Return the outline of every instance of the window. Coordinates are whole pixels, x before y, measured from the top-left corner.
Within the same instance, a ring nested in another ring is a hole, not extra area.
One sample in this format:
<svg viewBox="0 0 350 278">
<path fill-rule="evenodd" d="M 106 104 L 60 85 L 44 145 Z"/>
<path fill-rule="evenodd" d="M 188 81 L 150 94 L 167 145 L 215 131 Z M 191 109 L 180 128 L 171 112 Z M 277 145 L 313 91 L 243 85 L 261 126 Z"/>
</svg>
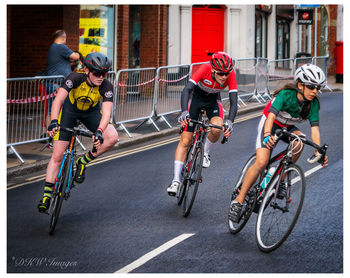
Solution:
<svg viewBox="0 0 350 278">
<path fill-rule="evenodd" d="M 267 57 L 267 51 L 268 43 L 267 39 L 268 21 L 268 16 L 271 14 L 272 10 L 272 5 L 255 5 L 255 57 Z"/>
<path fill-rule="evenodd" d="M 140 49 L 141 27 L 141 6 L 135 5 L 130 5 L 129 16 L 129 68 L 136 68 L 140 66 Z"/>
<path fill-rule="evenodd" d="M 329 55 L 328 35 L 328 14 L 326 9 L 323 5 L 321 8 L 321 28 L 320 39 L 319 56 L 325 56 Z"/>
<path fill-rule="evenodd" d="M 100 52 L 108 56 L 113 61 L 114 53 L 114 7 L 111 5 L 81 5 L 80 8 L 79 33 L 80 37 L 79 42 L 79 50 L 84 57 L 91 52 Z"/>
<path fill-rule="evenodd" d="M 290 26 L 289 22 L 280 20 L 281 21 L 277 21 L 277 45 L 276 58 L 277 60 L 290 58 Z M 285 67 L 285 65 L 289 65 L 289 63 L 279 63 L 278 66 Z"/>
</svg>

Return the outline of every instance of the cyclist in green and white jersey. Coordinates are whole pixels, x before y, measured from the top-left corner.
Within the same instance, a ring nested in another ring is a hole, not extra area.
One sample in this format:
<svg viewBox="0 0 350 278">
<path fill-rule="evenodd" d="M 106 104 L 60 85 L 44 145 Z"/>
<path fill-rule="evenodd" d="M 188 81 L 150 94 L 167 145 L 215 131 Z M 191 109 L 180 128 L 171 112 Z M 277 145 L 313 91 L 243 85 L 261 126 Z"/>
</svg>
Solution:
<svg viewBox="0 0 350 278">
<path fill-rule="evenodd" d="M 326 85 L 326 80 L 324 72 L 318 67 L 312 64 L 304 64 L 296 70 L 294 78 L 296 83 L 288 84 L 274 93 L 274 98 L 268 103 L 263 112 L 263 115 L 259 123 L 256 144 L 256 161 L 249 169 L 242 184 L 241 190 L 236 199 L 232 201 L 229 216 L 233 222 L 238 222 L 239 220 L 245 196 L 260 174 L 266 167 L 270 157 L 270 153 L 275 143 L 274 135 L 276 130 L 286 127 L 288 131 L 299 135 L 303 134 L 295 125 L 306 120 L 310 121 L 311 129 L 311 138 L 314 143 L 321 145 L 321 140 L 319 128 L 319 113 L 320 103 L 317 95 L 319 90 Z M 293 162 L 296 162 L 300 156 L 303 148 L 303 144 L 296 146 L 292 158 Z M 285 188 L 281 185 L 277 196 L 282 197 L 285 193 Z M 327 155 L 324 161 L 323 167 L 327 165 L 328 161 Z M 280 138 L 285 142 L 286 138 Z"/>
</svg>

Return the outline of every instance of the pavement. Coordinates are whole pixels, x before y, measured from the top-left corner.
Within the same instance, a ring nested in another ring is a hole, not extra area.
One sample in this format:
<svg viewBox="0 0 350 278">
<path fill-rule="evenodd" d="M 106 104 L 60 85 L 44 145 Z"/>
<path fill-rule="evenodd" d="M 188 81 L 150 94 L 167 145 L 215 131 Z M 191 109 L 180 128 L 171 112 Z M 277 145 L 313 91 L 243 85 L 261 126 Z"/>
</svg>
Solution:
<svg viewBox="0 0 350 278">
<path fill-rule="evenodd" d="M 125 124 L 132 136 L 131 138 L 120 128 L 116 126 L 119 136 L 119 140 L 117 144 L 102 156 L 120 152 L 129 147 L 139 145 L 149 141 L 176 135 L 179 130 L 179 126 L 176 121 L 178 114 L 172 114 L 165 117 L 173 127 L 169 128 L 165 122 L 157 121 L 157 126 L 161 129 L 158 131 L 149 123 L 136 122 Z M 51 157 L 52 149 L 46 148 L 42 149 L 45 144 L 41 143 L 32 143 L 21 145 L 15 147 L 16 151 L 20 154 L 24 161 L 22 164 L 20 161 L 15 155 L 8 152 L 7 157 L 7 178 L 16 177 L 46 169 L 48 163 Z M 237 119 L 243 115 L 259 111 L 262 111 L 266 104 L 260 104 L 256 102 L 247 102 L 247 106 L 241 105 L 237 113 Z M 343 84 L 335 83 L 335 76 L 328 77 L 328 86 L 331 90 L 326 89 L 322 92 L 343 92 Z M 82 140 L 82 144 L 88 149 L 92 147 L 91 139 L 83 137 Z M 81 155 L 87 152 L 78 145 L 77 148 L 77 154 Z M 223 106 L 228 112 L 228 107 Z"/>
</svg>

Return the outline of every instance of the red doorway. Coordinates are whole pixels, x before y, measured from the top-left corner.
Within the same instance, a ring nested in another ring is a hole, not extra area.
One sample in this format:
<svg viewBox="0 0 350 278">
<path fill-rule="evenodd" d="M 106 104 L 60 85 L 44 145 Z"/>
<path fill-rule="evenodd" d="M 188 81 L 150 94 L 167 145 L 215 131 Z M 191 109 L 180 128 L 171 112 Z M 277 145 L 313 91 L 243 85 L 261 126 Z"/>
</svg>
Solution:
<svg viewBox="0 0 350 278">
<path fill-rule="evenodd" d="M 192 63 L 209 61 L 210 59 L 211 53 L 219 51 L 224 51 L 224 26 L 225 6 L 217 5 L 194 5 L 192 8 Z"/>
</svg>

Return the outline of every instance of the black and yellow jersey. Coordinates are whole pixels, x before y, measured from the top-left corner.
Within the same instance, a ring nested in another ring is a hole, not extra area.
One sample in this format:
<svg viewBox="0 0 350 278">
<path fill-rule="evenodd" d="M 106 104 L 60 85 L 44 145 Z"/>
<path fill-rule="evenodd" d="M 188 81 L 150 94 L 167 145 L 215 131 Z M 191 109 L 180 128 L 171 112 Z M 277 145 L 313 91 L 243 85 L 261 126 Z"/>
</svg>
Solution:
<svg viewBox="0 0 350 278">
<path fill-rule="evenodd" d="M 68 91 L 69 103 L 73 105 L 77 109 L 81 111 L 86 111 L 95 107 L 99 102 L 102 97 L 102 102 L 109 101 L 113 102 L 113 86 L 110 81 L 104 79 L 100 86 L 92 86 L 88 83 L 86 73 L 81 73 L 73 72 L 67 76 L 63 83 L 61 87 Z"/>
</svg>

